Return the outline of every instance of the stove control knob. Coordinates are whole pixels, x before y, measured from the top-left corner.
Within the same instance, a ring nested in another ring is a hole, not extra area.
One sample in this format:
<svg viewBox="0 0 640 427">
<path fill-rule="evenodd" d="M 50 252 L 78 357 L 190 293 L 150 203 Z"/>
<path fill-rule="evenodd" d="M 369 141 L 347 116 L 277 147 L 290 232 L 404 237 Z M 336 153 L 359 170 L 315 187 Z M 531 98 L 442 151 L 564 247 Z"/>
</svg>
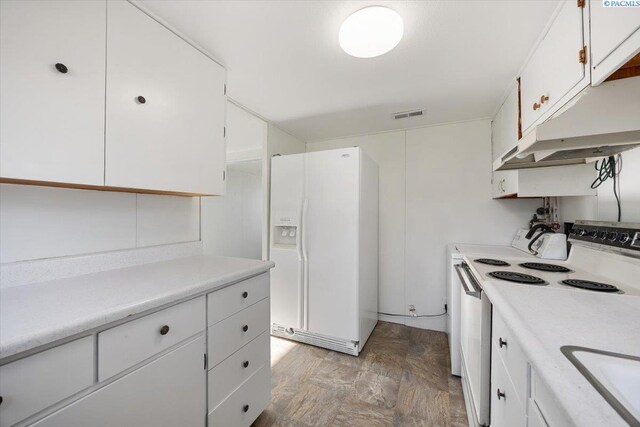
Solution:
<svg viewBox="0 0 640 427">
<path fill-rule="evenodd" d="M 600 240 L 606 240 L 608 233 L 605 231 L 601 231 L 598 236 Z"/>
<path fill-rule="evenodd" d="M 587 232 L 585 229 L 582 229 L 578 230 L 578 235 L 583 236 L 584 236 L 588 233 Z"/>
<path fill-rule="evenodd" d="M 616 232 L 610 232 L 608 235 L 608 239 L 613 242 L 617 239 L 618 235 L 618 233 Z"/>
<path fill-rule="evenodd" d="M 588 232 L 588 236 L 595 239 L 598 235 L 598 232 L 594 230 L 595 231 L 592 231 Z"/>
<path fill-rule="evenodd" d="M 618 238 L 619 242 L 624 243 L 628 242 L 630 239 L 630 237 L 628 233 L 624 233 Z"/>
<path fill-rule="evenodd" d="M 575 235 L 577 234 L 577 230 L 574 228 L 573 227 L 570 231 L 570 235 Z"/>
</svg>

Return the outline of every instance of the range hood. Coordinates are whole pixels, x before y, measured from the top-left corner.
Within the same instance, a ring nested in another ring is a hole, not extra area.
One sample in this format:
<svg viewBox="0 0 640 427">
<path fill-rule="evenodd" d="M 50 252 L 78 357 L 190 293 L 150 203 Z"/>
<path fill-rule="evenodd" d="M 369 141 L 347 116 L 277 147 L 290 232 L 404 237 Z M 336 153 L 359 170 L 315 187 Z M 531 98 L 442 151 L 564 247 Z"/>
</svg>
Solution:
<svg viewBox="0 0 640 427">
<path fill-rule="evenodd" d="M 517 146 L 496 159 L 493 165 L 494 170 L 504 170 L 586 163 L 640 146 L 640 76 L 625 79 L 610 81 L 594 87 L 589 86 L 577 95 L 557 112 L 544 122 L 536 126 L 519 140 Z"/>
</svg>

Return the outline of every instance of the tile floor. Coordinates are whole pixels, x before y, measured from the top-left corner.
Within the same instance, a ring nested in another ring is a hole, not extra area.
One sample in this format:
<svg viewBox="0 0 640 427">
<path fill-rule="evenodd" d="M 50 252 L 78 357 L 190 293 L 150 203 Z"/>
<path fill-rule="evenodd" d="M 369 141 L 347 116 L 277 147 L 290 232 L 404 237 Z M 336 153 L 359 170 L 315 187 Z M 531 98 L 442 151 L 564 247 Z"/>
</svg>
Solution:
<svg viewBox="0 0 640 427">
<path fill-rule="evenodd" d="M 403 426 L 468 426 L 460 379 L 450 375 L 448 342 L 446 333 L 413 328 L 380 321 L 360 356 L 356 357 L 272 337 L 272 403 L 254 423 L 253 427 L 298 426 Z"/>
</svg>

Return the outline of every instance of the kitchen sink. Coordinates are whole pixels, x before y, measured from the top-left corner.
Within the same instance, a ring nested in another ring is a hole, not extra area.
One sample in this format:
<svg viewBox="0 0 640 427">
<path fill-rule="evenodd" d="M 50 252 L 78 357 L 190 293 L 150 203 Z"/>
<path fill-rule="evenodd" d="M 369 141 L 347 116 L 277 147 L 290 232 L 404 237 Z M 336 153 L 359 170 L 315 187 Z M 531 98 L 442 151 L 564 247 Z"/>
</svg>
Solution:
<svg viewBox="0 0 640 427">
<path fill-rule="evenodd" d="M 622 418 L 632 426 L 640 426 L 640 357 L 577 346 L 562 346 L 561 351 L 566 356 L 605 399 L 618 413 Z"/>
</svg>

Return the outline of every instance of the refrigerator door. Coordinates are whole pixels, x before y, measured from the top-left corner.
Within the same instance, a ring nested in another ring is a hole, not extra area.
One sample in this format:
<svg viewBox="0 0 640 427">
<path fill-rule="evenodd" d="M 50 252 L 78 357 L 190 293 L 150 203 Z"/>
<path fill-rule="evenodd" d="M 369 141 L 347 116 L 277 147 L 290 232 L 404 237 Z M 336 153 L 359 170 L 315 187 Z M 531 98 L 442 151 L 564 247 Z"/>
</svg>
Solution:
<svg viewBox="0 0 640 427">
<path fill-rule="evenodd" d="M 304 300 L 303 285 L 303 272 L 301 220 L 304 190 L 304 167 L 305 161 L 304 154 L 273 157 L 271 165 L 271 178 L 270 259 L 275 262 L 275 267 L 271 271 L 271 322 L 289 328 L 303 329 L 303 304 Z"/>
<path fill-rule="evenodd" d="M 307 290 L 305 298 L 307 327 L 309 331 L 327 336 L 356 341 L 359 339 L 358 288 L 358 230 L 359 204 L 360 148 L 349 148 L 341 150 L 335 150 L 307 153 L 305 178 L 306 182 L 306 201 L 303 216 L 303 247 L 307 260 L 307 265 L 305 289 Z"/>
</svg>

